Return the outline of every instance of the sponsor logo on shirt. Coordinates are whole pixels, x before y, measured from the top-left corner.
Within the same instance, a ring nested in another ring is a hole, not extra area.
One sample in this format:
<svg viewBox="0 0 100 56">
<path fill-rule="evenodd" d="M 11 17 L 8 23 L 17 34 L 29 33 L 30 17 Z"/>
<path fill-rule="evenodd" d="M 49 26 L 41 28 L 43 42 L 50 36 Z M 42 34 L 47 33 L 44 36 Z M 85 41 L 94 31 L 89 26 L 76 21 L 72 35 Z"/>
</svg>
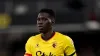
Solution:
<svg viewBox="0 0 100 56">
<path fill-rule="evenodd" d="M 45 54 L 45 53 L 46 52 L 38 51 L 36 52 L 36 56 L 57 56 L 55 55 L 50 52 L 49 54 Z"/>
</svg>

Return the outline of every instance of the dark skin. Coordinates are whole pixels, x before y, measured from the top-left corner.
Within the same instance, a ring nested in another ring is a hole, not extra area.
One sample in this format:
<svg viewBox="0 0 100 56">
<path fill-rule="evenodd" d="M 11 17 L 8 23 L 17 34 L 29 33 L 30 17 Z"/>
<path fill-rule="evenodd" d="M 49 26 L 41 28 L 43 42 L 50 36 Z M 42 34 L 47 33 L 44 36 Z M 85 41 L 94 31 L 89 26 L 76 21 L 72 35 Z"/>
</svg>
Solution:
<svg viewBox="0 0 100 56">
<path fill-rule="evenodd" d="M 42 39 L 46 41 L 50 39 L 52 34 L 54 33 L 52 27 L 53 23 L 55 22 L 54 17 L 50 16 L 48 13 L 42 12 L 38 14 L 37 21 L 37 26 L 39 30 L 39 31 L 42 35 Z"/>
</svg>

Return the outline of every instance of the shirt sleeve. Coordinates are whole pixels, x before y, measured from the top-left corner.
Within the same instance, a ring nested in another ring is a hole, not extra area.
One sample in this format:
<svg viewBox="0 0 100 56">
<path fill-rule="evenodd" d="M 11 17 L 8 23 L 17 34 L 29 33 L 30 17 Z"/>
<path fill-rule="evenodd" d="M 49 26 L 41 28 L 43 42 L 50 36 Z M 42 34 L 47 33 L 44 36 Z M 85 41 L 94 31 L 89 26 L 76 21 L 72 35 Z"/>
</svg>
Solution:
<svg viewBox="0 0 100 56">
<path fill-rule="evenodd" d="M 24 56 L 32 56 L 31 49 L 31 42 L 30 44 L 31 40 L 30 39 L 26 42 L 25 47 L 25 52 Z"/>
<path fill-rule="evenodd" d="M 74 46 L 73 40 L 69 37 L 67 37 L 66 41 L 65 39 L 65 44 L 64 51 L 66 56 L 78 56 L 76 54 L 76 50 Z"/>
</svg>

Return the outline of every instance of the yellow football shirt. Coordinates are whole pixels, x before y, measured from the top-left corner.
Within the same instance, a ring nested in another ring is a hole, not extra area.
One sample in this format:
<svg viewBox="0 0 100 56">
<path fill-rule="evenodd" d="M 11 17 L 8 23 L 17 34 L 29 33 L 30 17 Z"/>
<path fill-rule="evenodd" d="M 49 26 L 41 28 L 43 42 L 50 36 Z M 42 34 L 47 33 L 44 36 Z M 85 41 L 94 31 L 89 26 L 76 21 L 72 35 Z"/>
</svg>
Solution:
<svg viewBox="0 0 100 56">
<path fill-rule="evenodd" d="M 26 49 L 25 56 L 62 56 L 66 55 L 67 56 L 72 56 L 70 55 L 75 56 L 76 56 L 76 52 L 74 51 L 76 51 L 72 40 L 71 38 L 58 32 L 55 32 L 54 36 L 50 39 L 47 41 L 46 41 L 41 38 L 41 34 L 39 34 L 35 36 L 30 37 L 27 42 L 25 46 L 25 51 Z"/>
</svg>

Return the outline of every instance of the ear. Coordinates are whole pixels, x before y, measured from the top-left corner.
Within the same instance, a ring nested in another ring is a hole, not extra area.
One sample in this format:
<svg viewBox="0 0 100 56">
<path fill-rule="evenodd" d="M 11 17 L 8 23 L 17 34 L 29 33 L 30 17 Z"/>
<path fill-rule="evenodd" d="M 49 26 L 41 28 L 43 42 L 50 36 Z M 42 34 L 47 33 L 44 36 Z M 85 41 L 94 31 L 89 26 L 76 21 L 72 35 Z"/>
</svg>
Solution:
<svg viewBox="0 0 100 56">
<path fill-rule="evenodd" d="M 52 19 L 52 24 L 56 23 L 55 22 L 55 19 L 53 17 Z"/>
</svg>

